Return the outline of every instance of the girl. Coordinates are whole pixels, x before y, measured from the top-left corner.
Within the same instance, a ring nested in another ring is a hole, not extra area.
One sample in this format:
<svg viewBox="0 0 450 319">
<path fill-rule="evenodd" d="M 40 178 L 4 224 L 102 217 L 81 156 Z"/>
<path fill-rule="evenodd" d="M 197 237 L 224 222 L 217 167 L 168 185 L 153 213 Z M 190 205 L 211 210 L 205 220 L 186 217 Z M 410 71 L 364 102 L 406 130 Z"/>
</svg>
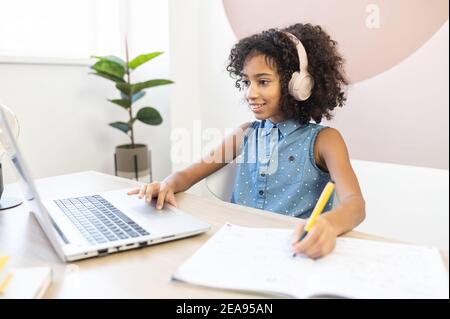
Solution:
<svg viewBox="0 0 450 319">
<path fill-rule="evenodd" d="M 342 68 L 343 60 L 337 51 L 337 45 L 321 27 L 308 24 L 296 24 L 281 30 L 271 29 L 242 39 L 232 48 L 227 69 L 236 81 L 236 88 L 245 90 L 245 98 L 257 121 L 242 124 L 214 150 L 200 162 L 169 176 L 162 181 L 145 185 L 128 193 L 137 194 L 149 203 L 154 196 L 158 199 L 156 205 L 159 210 L 165 201 L 176 206 L 175 193 L 184 191 L 236 158 L 238 169 L 231 202 L 304 219 L 309 217 L 326 183 L 332 179 L 335 183 L 339 205 L 333 208 L 331 199 L 322 215 L 318 218 L 314 227 L 302 241 L 297 242 L 303 231 L 305 221 L 301 220 L 296 228 L 293 244 L 293 251 L 315 259 L 332 252 L 337 236 L 352 229 L 365 219 L 365 205 L 356 176 L 353 172 L 344 140 L 337 130 L 319 125 L 323 118 L 332 119 L 331 111 L 337 106 L 342 107 L 345 101 L 344 89 L 347 84 Z"/>
</svg>

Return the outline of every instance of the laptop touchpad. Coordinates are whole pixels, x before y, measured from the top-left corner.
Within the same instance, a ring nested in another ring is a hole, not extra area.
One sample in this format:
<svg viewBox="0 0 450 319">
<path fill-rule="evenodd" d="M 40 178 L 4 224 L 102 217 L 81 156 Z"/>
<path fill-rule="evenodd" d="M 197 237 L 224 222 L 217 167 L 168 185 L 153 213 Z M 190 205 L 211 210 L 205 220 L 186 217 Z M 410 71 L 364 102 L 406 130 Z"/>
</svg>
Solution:
<svg viewBox="0 0 450 319">
<path fill-rule="evenodd" d="M 135 195 L 130 196 L 126 194 L 126 190 L 121 190 L 117 191 L 105 192 L 99 193 L 114 206 L 133 219 L 144 227 L 159 231 L 177 228 L 182 225 L 184 219 L 189 219 L 187 215 L 180 214 L 170 208 L 166 202 L 162 210 L 157 210 L 155 206 L 157 201 L 154 198 L 150 204 L 149 204 Z"/>
</svg>

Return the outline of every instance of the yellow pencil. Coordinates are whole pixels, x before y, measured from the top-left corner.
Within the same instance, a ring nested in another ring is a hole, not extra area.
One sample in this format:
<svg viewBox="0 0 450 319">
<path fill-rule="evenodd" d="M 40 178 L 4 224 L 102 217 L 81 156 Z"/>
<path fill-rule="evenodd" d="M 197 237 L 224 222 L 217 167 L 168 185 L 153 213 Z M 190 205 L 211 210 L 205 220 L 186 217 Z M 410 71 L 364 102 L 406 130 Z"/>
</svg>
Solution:
<svg viewBox="0 0 450 319">
<path fill-rule="evenodd" d="M 0 276 L 0 294 L 3 294 L 11 281 L 12 277 L 12 273 L 8 273 L 4 276 Z M 0 255 L 0 275 L 4 268 L 6 268 L 6 264 L 8 263 L 9 257 L 9 256 L 4 255 Z"/>
<path fill-rule="evenodd" d="M 9 259 L 9 256 L 5 255 L 0 255 L 0 273 L 6 265 Z"/>
<path fill-rule="evenodd" d="M 6 290 L 6 289 L 10 283 L 12 279 L 13 275 L 12 273 L 8 273 L 2 282 L 0 282 L 0 295 L 4 293 Z"/>
<path fill-rule="evenodd" d="M 331 195 L 333 191 L 335 186 L 333 182 L 328 182 L 321 194 L 311 215 L 304 229 L 304 231 L 300 238 L 299 238 L 297 242 L 299 242 L 305 238 L 307 234 L 311 231 L 312 227 L 314 226 L 318 216 L 321 214 Z"/>
</svg>

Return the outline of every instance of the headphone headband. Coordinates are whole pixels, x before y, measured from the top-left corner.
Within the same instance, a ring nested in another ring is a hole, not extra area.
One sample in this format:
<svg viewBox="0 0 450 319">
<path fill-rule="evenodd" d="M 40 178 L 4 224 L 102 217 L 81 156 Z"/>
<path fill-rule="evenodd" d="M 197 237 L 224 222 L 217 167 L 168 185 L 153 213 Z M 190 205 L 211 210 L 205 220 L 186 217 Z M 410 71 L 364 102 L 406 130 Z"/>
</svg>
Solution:
<svg viewBox="0 0 450 319">
<path fill-rule="evenodd" d="M 312 90 L 314 86 L 314 80 L 307 70 L 308 66 L 308 61 L 306 51 L 302 43 L 297 37 L 292 34 L 288 32 L 284 32 L 291 40 L 295 45 L 297 50 L 299 61 L 299 71 L 293 72 L 291 79 L 288 84 L 288 88 L 289 92 L 296 100 L 300 101 L 304 101 L 308 99 L 312 93 Z"/>
<path fill-rule="evenodd" d="M 282 32 L 285 33 L 291 40 L 295 45 L 296 47 L 299 59 L 300 72 L 307 72 L 308 61 L 306 51 L 303 45 L 299 39 L 291 33 L 287 32 Z"/>
</svg>

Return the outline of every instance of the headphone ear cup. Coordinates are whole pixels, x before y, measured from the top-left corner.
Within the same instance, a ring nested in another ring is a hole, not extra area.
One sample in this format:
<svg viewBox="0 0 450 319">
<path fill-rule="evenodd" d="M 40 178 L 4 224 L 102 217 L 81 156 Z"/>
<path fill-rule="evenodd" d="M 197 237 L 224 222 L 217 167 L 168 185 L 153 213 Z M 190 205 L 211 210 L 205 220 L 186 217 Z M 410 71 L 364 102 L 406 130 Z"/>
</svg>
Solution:
<svg viewBox="0 0 450 319">
<path fill-rule="evenodd" d="M 301 100 L 306 100 L 311 96 L 313 87 L 314 87 L 314 81 L 312 76 L 308 73 L 309 74 L 306 74 L 301 78 L 299 83 L 300 89 L 299 89 Z"/>
<path fill-rule="evenodd" d="M 292 74 L 291 79 L 289 82 L 288 87 L 289 94 L 294 97 L 294 99 L 298 100 L 298 96 L 297 92 L 298 90 L 298 86 L 297 84 L 300 74 L 298 71 Z"/>
<path fill-rule="evenodd" d="M 294 72 L 288 85 L 289 92 L 296 100 L 301 101 L 307 100 L 310 96 L 312 92 L 314 85 L 314 81 L 311 75 L 308 73 L 302 75 L 300 72 Z"/>
</svg>

